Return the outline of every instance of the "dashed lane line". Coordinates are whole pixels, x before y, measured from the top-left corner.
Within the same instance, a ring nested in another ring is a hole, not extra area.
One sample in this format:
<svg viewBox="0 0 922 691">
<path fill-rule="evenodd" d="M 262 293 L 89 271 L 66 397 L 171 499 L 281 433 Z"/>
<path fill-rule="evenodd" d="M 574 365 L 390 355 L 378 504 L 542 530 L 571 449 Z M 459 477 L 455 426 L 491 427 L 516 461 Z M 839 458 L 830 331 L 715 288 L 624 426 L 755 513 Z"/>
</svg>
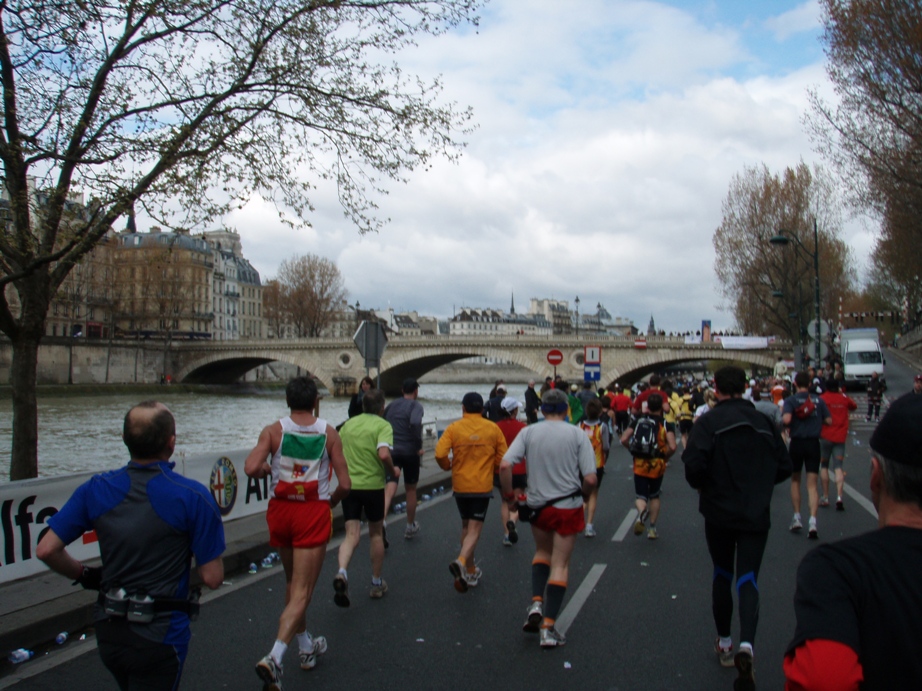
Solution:
<svg viewBox="0 0 922 691">
<path fill-rule="evenodd" d="M 878 518 L 878 514 L 872 502 L 864 496 L 857 490 L 847 483 L 844 483 L 844 492 L 849 495 L 857 503 L 876 519 Z"/>
<path fill-rule="evenodd" d="M 587 575 L 574 593 L 565 607 L 556 620 L 555 626 L 560 633 L 565 635 L 567 631 L 586 602 L 600 579 L 606 568 L 606 564 L 594 564 Z"/>
<path fill-rule="evenodd" d="M 635 509 L 630 509 L 612 538 L 612 542 L 622 542 L 635 521 L 637 513 Z"/>
</svg>

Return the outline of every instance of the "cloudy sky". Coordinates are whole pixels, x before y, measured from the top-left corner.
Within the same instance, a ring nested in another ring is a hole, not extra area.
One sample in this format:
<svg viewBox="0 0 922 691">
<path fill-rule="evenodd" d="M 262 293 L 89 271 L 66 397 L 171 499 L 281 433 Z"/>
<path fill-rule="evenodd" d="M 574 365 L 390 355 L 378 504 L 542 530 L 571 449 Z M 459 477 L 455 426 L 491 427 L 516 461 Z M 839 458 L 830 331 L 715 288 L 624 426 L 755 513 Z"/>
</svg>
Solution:
<svg viewBox="0 0 922 691">
<path fill-rule="evenodd" d="M 473 106 L 477 126 L 459 163 L 437 162 L 429 171 L 413 173 L 409 185 L 396 185 L 381 202 L 381 216 L 392 219 L 379 234 L 360 236 L 333 200 L 319 204 L 310 229 L 291 230 L 277 223 L 275 209 L 258 199 L 225 220 L 241 232 L 244 252 L 265 279 L 274 276 L 282 259 L 309 251 L 335 260 L 343 274 L 351 303 L 449 317 L 462 306 L 507 308 L 514 293 L 517 312 L 526 311 L 530 297 L 580 300 L 581 313 L 601 302 L 614 315 L 630 318 L 643 330 L 653 314 L 658 328 L 679 331 L 699 329 L 702 319 L 711 319 L 716 330 L 733 326 L 715 284 L 712 239 L 732 175 L 764 162 L 775 173 L 800 161 L 819 162 L 801 123 L 810 86 L 829 93 L 824 69 L 819 5 L 815 0 L 491 0 L 479 26 L 423 42 L 400 60 L 403 66 L 422 75 L 442 74 L 446 98 Z M 874 240 L 867 224 L 851 222 L 845 231 L 860 266 Z"/>
</svg>

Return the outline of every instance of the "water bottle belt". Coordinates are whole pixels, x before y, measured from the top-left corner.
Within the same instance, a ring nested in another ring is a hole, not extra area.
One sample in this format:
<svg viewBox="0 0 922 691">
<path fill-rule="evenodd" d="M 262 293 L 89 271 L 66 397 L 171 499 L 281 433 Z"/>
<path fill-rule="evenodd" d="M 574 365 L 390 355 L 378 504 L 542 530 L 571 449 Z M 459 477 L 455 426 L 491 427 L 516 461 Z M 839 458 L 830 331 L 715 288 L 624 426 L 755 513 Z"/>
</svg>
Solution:
<svg viewBox="0 0 922 691">
<path fill-rule="evenodd" d="M 171 598 L 153 598 L 153 610 L 158 613 L 171 612 L 181 612 L 193 617 L 198 616 L 200 609 L 200 605 L 196 596 L 187 599 Z M 106 593 L 100 591 L 97 601 L 102 606 L 106 606 Z"/>
</svg>

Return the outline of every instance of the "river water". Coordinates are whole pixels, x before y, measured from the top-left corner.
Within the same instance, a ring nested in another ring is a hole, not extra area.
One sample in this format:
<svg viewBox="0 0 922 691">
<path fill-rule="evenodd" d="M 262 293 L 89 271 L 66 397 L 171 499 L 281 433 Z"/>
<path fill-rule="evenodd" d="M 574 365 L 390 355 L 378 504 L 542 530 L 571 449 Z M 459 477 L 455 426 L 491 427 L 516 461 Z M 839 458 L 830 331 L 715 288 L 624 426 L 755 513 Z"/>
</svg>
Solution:
<svg viewBox="0 0 922 691">
<path fill-rule="evenodd" d="M 122 421 L 127 410 L 143 398 L 135 395 L 40 396 L 39 401 L 39 475 L 44 478 L 76 472 L 107 470 L 127 462 L 127 452 L 121 440 Z M 283 390 L 217 393 L 191 393 L 166 389 L 160 398 L 173 411 L 177 426 L 176 460 L 185 455 L 222 452 L 253 447 L 263 426 L 288 414 Z M 477 391 L 486 398 L 493 383 L 480 384 L 421 384 L 419 401 L 424 406 L 424 422 L 458 418 L 461 414 L 461 399 L 468 391 Z M 0 456 L 5 462 L 0 468 L 0 483 L 8 480 L 8 461 L 11 447 L 12 407 L 10 399 L 0 399 Z M 321 402 L 321 416 L 334 426 L 346 419 L 350 398 L 326 396 Z M 511 394 L 523 402 L 526 383 L 510 384 Z"/>
</svg>

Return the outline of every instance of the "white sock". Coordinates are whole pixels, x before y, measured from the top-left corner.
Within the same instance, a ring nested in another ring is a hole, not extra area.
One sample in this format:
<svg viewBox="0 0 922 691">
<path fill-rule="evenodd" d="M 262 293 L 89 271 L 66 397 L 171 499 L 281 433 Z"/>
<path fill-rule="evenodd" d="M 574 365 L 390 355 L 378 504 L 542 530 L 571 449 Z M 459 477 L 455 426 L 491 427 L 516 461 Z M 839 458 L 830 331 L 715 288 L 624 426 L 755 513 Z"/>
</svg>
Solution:
<svg viewBox="0 0 922 691">
<path fill-rule="evenodd" d="M 381 577 L 372 577 L 372 585 L 377 586 L 381 585 L 382 580 Z"/>
<path fill-rule="evenodd" d="M 348 580 L 347 571 L 345 568 L 339 568 L 338 573 L 338 574 L 343 576 L 346 580 Z"/>
<path fill-rule="evenodd" d="M 794 518 L 798 520 L 801 520 L 801 514 L 798 512 L 794 514 Z"/>
<path fill-rule="evenodd" d="M 280 640 L 276 640 L 270 653 L 271 656 L 278 666 L 282 667 L 282 660 L 287 649 L 288 645 Z"/>
<path fill-rule="evenodd" d="M 749 652 L 750 656 L 754 656 L 752 644 L 747 642 L 741 642 L 739 650 L 740 652 L 747 651 Z"/>
<path fill-rule="evenodd" d="M 309 632 L 306 631 L 301 633 L 296 634 L 296 636 L 300 652 L 307 652 L 309 653 L 313 651 L 313 642 Z"/>
<path fill-rule="evenodd" d="M 719 647 L 723 650 L 730 650 L 732 647 L 732 637 L 719 637 Z"/>
</svg>

